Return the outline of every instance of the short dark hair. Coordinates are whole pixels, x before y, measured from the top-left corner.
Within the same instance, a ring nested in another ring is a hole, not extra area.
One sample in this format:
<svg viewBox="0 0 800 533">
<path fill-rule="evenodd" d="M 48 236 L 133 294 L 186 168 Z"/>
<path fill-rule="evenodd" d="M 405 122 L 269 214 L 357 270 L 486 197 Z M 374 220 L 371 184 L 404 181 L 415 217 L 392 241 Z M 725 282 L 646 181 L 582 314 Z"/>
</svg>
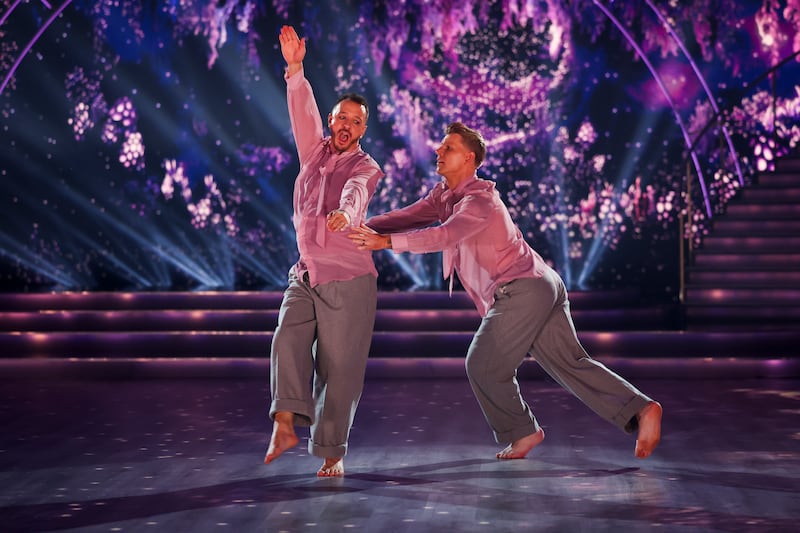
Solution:
<svg viewBox="0 0 800 533">
<path fill-rule="evenodd" d="M 356 93 L 345 93 L 340 96 L 335 103 L 333 107 L 334 108 L 343 101 L 351 101 L 359 105 L 363 106 L 366 112 L 366 117 L 368 120 L 369 114 L 369 108 L 368 103 L 365 97 L 360 94 Z"/>
<path fill-rule="evenodd" d="M 478 131 L 474 130 L 459 122 L 454 122 L 446 127 L 446 134 L 456 134 L 460 135 L 468 150 L 475 154 L 475 164 L 476 168 L 480 167 L 485 159 L 486 155 L 486 145 L 482 136 Z"/>
</svg>

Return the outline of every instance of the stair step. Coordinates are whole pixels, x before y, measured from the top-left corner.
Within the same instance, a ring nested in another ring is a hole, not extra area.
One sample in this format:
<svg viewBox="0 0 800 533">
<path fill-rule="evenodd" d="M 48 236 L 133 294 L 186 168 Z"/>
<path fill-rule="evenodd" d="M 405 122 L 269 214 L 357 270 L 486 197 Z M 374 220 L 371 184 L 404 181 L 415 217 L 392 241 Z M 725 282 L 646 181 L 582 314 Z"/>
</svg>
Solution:
<svg viewBox="0 0 800 533">
<path fill-rule="evenodd" d="M 775 308 L 764 306 L 756 309 L 751 306 L 738 306 L 688 305 L 685 310 L 686 330 L 700 328 L 709 329 L 713 326 L 728 330 L 732 326 L 737 326 L 739 331 L 769 330 L 778 331 L 797 331 L 800 324 L 800 309 L 779 307 Z"/>
<path fill-rule="evenodd" d="M 800 220 L 787 219 L 777 220 L 757 220 L 731 217 L 728 213 L 728 215 L 717 215 L 712 222 L 711 235 L 718 236 L 760 236 L 767 235 L 792 237 L 800 234 Z"/>
<path fill-rule="evenodd" d="M 0 293 L 0 310 L 16 311 L 33 310 L 39 311 L 58 310 L 235 310 L 258 310 L 279 309 L 283 296 L 282 292 L 270 291 L 259 292 L 255 291 L 235 292 L 61 292 L 39 293 Z"/>
<path fill-rule="evenodd" d="M 800 289 L 782 288 L 766 288 L 740 287 L 716 288 L 689 286 L 685 289 L 686 299 L 693 305 L 703 305 L 707 304 L 718 305 L 736 305 L 757 306 L 762 305 L 796 307 L 800 310 Z"/>
<path fill-rule="evenodd" d="M 800 185 L 800 168 L 792 170 L 791 168 L 782 169 L 769 173 L 762 173 L 757 176 L 756 180 L 757 188 L 766 187 L 764 188 L 781 187 L 794 187 Z"/>
<path fill-rule="evenodd" d="M 184 332 L 188 335 L 197 332 L 253 332 L 274 331 L 277 325 L 279 310 L 229 310 L 225 311 L 193 310 L 166 310 L 104 311 L 81 310 L 39 312 L 35 311 L 0 312 L 0 331 L 13 332 L 116 332 L 159 331 Z M 375 331 L 475 331 L 480 323 L 480 316 L 475 309 L 379 309 L 376 314 Z M 654 306 L 611 309 L 572 309 L 573 321 L 583 328 L 618 328 L 624 330 L 669 327 L 675 322 L 675 309 L 671 306 Z"/>
<path fill-rule="evenodd" d="M 281 291 L 244 292 L 104 292 L 82 293 L 77 292 L 47 293 L 0 293 L 0 311 L 111 310 L 195 310 L 200 311 L 219 310 L 260 310 L 279 309 L 283 296 Z M 452 296 L 446 291 L 429 291 L 401 292 L 379 291 L 378 296 L 378 309 L 464 309 L 475 310 L 474 304 L 464 291 L 454 291 Z M 570 302 L 577 307 L 594 308 L 621 307 L 638 304 L 642 296 L 637 288 L 624 290 L 573 291 L 569 293 Z"/>
<path fill-rule="evenodd" d="M 790 286 L 794 288 L 800 287 L 800 270 L 736 270 L 702 269 L 693 267 L 687 270 L 687 281 L 693 286 L 744 286 L 783 287 Z"/>
<path fill-rule="evenodd" d="M 762 306 L 755 308 L 751 306 L 707 306 L 694 304 L 687 307 L 686 313 L 689 323 L 695 326 L 713 321 L 715 323 L 723 323 L 727 325 L 745 326 L 748 328 L 757 323 L 768 326 L 784 328 L 788 325 L 800 325 L 800 307 L 776 307 Z"/>
<path fill-rule="evenodd" d="M 0 331 L 27 332 L 62 332 L 85 333 L 94 332 L 183 331 L 188 335 L 198 331 L 258 332 L 276 329 L 279 310 L 274 309 L 262 311 L 254 310 L 152 310 L 114 311 L 100 310 L 32 311 L 0 312 Z"/>
<path fill-rule="evenodd" d="M 694 265 L 699 266 L 708 267 L 713 266 L 724 267 L 730 270 L 741 268 L 752 268 L 769 266 L 782 268 L 786 269 L 791 268 L 800 268 L 800 253 L 734 253 L 736 252 L 725 253 L 715 252 L 717 253 L 705 252 L 702 250 L 696 250 L 694 257 Z"/>
<path fill-rule="evenodd" d="M 773 203 L 782 204 L 791 201 L 800 201 L 800 179 L 798 179 L 798 184 L 793 187 L 781 187 L 763 188 L 760 186 L 753 188 L 748 188 L 740 191 L 734 202 L 737 204 L 758 204 Z"/>
<path fill-rule="evenodd" d="M 0 331 L 29 332 L 116 332 L 158 331 L 194 333 L 199 332 L 253 332 L 274 331 L 277 325 L 279 310 L 262 311 L 92 311 L 51 311 L 43 313 L 33 312 L 0 312 Z M 375 330 L 397 330 L 407 328 L 426 330 L 463 330 L 476 329 L 481 319 L 475 310 L 379 310 L 376 315 Z"/>
<path fill-rule="evenodd" d="M 202 358 L 267 357 L 278 316 L 283 293 L 102 293 L 0 294 L 0 308 L 12 310 L 0 311 L 0 354 L 5 357 L 96 358 Z M 379 293 L 372 353 L 373 357 L 463 357 L 480 320 L 477 310 L 464 292 L 431 291 L 414 293 L 401 292 Z M 636 332 L 654 330 L 674 330 L 679 322 L 679 308 L 674 304 L 642 306 L 638 289 L 622 291 L 576 291 L 570 295 L 573 319 L 578 328 L 590 331 Z M 624 350 L 614 354 L 625 357 Z"/>
<path fill-rule="evenodd" d="M 184 334 L 140 332 L 136 333 L 97 333 L 89 335 L 77 335 L 69 333 L 52 333 L 29 336 L 0 334 L 0 345 L 6 348 L 3 353 L 8 357 L 12 357 L 91 358 L 115 359 L 128 358 L 237 358 L 242 357 L 263 358 L 266 366 L 271 338 L 271 333 L 248 333 L 226 334 L 204 333 L 188 336 Z M 660 331 L 628 332 L 579 332 L 580 341 L 593 357 L 614 357 L 627 356 L 644 357 L 720 357 L 751 356 L 755 353 L 765 356 L 785 357 L 800 353 L 800 331 L 753 331 L 724 333 Z M 472 337 L 472 332 L 377 332 L 372 340 L 371 357 L 464 357 Z"/>
<path fill-rule="evenodd" d="M 726 208 L 726 214 L 732 217 L 736 217 L 744 219 L 776 219 L 780 220 L 787 219 L 795 219 L 800 218 L 800 205 L 792 203 L 772 204 L 740 204 L 732 202 Z"/>
<path fill-rule="evenodd" d="M 800 171 L 800 157 L 794 155 L 783 157 L 776 161 L 776 172 L 781 173 L 794 173 L 796 176 Z"/>
<path fill-rule="evenodd" d="M 720 236 L 713 234 L 703 239 L 702 247 L 696 251 L 702 250 L 706 252 L 710 252 L 735 250 L 747 253 L 757 252 L 762 253 L 778 253 L 785 252 L 800 253 L 800 235 L 792 236 L 778 236 L 774 235 L 756 236 Z"/>
</svg>

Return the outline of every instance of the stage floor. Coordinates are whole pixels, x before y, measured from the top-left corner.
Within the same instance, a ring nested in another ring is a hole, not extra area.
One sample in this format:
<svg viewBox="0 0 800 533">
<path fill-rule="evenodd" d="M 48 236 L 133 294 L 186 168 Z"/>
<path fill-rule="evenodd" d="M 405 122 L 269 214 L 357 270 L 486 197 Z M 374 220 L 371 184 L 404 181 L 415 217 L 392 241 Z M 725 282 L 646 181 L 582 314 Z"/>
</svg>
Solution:
<svg viewBox="0 0 800 533">
<path fill-rule="evenodd" d="M 56 380 L 52 379 L 0 380 L 0 529 L 6 533 L 43 531 L 296 532 L 349 531 L 392 532 L 619 531 L 632 532 L 763 532 L 796 531 L 800 509 L 800 379 L 712 380 L 634 380 L 636 385 L 664 405 L 663 440 L 651 459 L 634 459 L 634 438 L 605 423 L 548 378 L 523 380 L 521 389 L 546 431 L 546 440 L 524 460 L 500 462 L 493 458 L 498 449 L 465 379 L 368 379 L 353 431 L 343 479 L 317 479 L 314 474 L 322 461 L 307 454 L 304 442 L 267 467 L 262 461 L 271 427 L 266 415 L 267 383 L 257 379 Z"/>
</svg>

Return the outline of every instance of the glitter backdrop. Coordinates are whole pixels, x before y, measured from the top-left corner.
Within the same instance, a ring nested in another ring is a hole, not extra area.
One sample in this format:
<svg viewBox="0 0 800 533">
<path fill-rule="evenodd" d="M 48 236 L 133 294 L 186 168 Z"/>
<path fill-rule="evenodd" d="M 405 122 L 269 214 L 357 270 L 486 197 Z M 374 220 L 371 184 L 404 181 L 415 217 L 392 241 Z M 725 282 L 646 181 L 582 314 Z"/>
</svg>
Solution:
<svg viewBox="0 0 800 533">
<path fill-rule="evenodd" d="M 524 235 L 574 289 L 639 287 L 655 297 L 673 297 L 678 290 L 679 217 L 686 204 L 687 175 L 692 179 L 691 239 L 698 245 L 733 194 L 800 141 L 800 64 L 792 55 L 800 52 L 800 1 L 502 1 L 290 2 L 172 0 L 167 2 L 3 0 L 0 15 L 0 222 L 0 290 L 280 290 L 297 255 L 291 221 L 291 188 L 299 167 L 289 126 L 277 31 L 288 22 L 309 40 L 305 68 L 324 114 L 342 91 L 361 91 L 371 103 L 372 113 L 364 146 L 387 172 L 369 209 L 376 214 L 414 201 L 437 182 L 433 152 L 447 124 L 457 119 L 480 130 L 487 139 L 489 154 L 479 174 L 495 181 Z M 382 290 L 442 289 L 440 255 L 375 253 Z M 772 66 L 782 64 L 771 77 L 764 75 Z"/>
</svg>

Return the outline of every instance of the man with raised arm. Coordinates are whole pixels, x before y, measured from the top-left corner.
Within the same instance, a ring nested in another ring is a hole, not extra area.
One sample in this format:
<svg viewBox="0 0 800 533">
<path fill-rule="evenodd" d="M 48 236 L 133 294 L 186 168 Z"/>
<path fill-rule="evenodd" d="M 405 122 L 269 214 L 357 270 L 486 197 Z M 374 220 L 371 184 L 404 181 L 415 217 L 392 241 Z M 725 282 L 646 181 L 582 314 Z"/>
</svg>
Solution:
<svg viewBox="0 0 800 533">
<path fill-rule="evenodd" d="M 284 25 L 279 37 L 282 54 L 287 64 L 285 73 L 289 114 L 300 163 L 300 171 L 295 182 L 293 200 L 293 219 L 300 258 L 291 269 L 271 347 L 270 370 L 272 434 L 264 461 L 267 465 L 299 442 L 294 426 L 310 426 L 309 453 L 325 459 L 316 475 L 323 477 L 344 476 L 343 456 L 347 453 L 349 434 L 361 394 L 374 323 L 377 297 L 377 273 L 370 253 L 353 247 L 344 230 L 363 223 L 369 202 L 383 173 L 374 159 L 361 149 L 359 142 L 367 129 L 368 105 L 362 96 L 350 93 L 340 96 L 326 120 L 331 135 L 324 136 L 322 120 L 310 84 L 304 75 L 303 63 L 306 53 L 306 40 L 299 38 L 294 28 Z"/>
</svg>

